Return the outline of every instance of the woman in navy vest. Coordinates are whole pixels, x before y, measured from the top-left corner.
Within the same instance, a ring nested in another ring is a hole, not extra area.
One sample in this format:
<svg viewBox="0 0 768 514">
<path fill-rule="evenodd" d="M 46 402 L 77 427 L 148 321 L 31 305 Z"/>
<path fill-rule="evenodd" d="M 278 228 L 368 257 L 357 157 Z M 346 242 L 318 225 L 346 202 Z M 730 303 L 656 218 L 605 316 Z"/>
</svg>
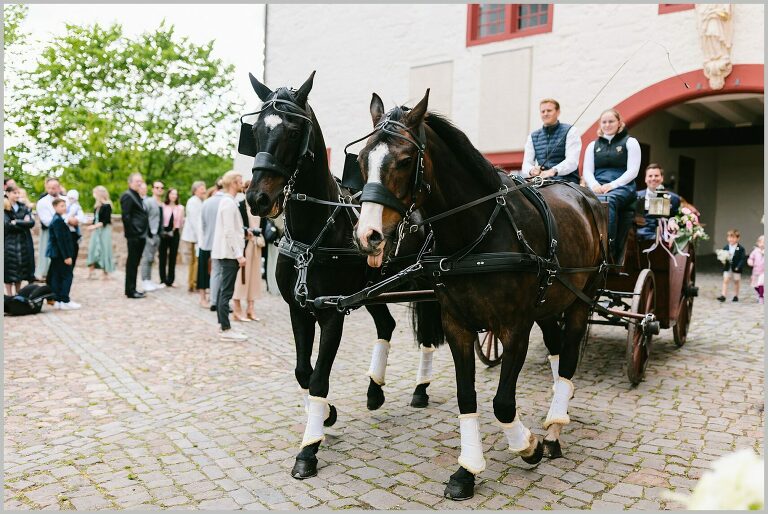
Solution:
<svg viewBox="0 0 768 514">
<path fill-rule="evenodd" d="M 636 187 L 634 182 L 640 168 L 641 153 L 638 141 L 629 135 L 619 113 L 614 109 L 608 109 L 600 115 L 600 127 L 597 132 L 599 137 L 588 145 L 585 152 L 583 176 L 586 183 L 602 200 L 609 202 L 609 238 L 613 243 L 614 252 L 622 243 L 616 244 L 617 226 L 620 212 L 633 206 L 636 199 Z M 615 260 L 619 257 L 614 255 Z"/>
</svg>

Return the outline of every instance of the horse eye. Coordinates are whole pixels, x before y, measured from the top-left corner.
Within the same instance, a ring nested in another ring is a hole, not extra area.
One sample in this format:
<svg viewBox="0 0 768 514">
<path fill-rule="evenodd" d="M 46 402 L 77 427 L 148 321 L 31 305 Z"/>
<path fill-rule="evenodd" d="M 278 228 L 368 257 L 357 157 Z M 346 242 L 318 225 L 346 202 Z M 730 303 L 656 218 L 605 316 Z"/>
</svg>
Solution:
<svg viewBox="0 0 768 514">
<path fill-rule="evenodd" d="M 412 162 L 412 158 L 411 157 L 407 157 L 397 162 L 397 166 L 400 168 L 405 168 L 409 166 Z"/>
</svg>

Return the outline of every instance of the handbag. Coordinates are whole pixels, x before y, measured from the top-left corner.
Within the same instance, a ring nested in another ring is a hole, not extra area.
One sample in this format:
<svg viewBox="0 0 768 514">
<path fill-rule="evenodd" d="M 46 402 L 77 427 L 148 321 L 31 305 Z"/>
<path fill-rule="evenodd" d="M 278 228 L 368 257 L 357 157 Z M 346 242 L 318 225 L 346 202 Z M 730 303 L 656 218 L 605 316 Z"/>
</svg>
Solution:
<svg viewBox="0 0 768 514">
<path fill-rule="evenodd" d="M 174 222 L 174 217 L 172 212 L 169 221 L 169 225 L 162 227 L 160 233 L 160 237 L 164 239 L 172 239 L 174 230 L 173 226 Z"/>
</svg>

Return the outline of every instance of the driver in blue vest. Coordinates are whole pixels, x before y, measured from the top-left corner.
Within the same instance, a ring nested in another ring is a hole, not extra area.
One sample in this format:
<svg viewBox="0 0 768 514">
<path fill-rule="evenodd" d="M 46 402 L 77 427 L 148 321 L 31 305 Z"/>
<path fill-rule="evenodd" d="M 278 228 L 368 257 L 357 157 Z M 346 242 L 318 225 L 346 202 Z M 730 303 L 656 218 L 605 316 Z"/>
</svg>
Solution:
<svg viewBox="0 0 768 514">
<path fill-rule="evenodd" d="M 529 135 L 526 141 L 521 174 L 523 178 L 541 177 L 571 182 L 579 185 L 578 161 L 581 150 L 581 139 L 571 125 L 561 123 L 558 119 L 560 112 L 560 105 L 555 99 L 547 98 L 540 101 L 540 114 L 543 126 Z"/>
</svg>

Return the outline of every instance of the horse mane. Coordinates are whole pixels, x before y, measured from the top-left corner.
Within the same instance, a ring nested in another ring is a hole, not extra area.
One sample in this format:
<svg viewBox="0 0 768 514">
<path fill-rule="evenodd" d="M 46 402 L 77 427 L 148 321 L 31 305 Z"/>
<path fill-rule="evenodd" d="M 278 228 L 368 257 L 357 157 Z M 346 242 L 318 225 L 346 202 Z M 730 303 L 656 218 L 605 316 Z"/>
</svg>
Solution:
<svg viewBox="0 0 768 514">
<path fill-rule="evenodd" d="M 453 156 L 463 167 L 467 169 L 479 180 L 490 189 L 499 189 L 502 185 L 497 168 L 491 164 L 471 142 L 468 137 L 445 117 L 433 112 L 428 111 L 424 121 L 440 138 L 452 152 Z"/>
</svg>

